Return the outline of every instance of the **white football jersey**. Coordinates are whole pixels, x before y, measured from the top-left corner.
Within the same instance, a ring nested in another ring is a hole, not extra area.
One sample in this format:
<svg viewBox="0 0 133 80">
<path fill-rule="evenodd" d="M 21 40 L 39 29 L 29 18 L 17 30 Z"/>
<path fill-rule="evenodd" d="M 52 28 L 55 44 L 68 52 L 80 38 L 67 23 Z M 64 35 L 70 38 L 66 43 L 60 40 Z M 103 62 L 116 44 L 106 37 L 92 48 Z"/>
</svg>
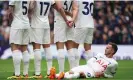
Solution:
<svg viewBox="0 0 133 80">
<path fill-rule="evenodd" d="M 94 0 L 79 0 L 78 2 L 77 0 L 79 10 L 78 13 L 77 20 L 76 18 L 75 24 L 76 28 L 84 28 L 82 27 L 94 28 L 94 23 L 93 18 L 92 14 L 93 16 L 93 12 Z"/>
<path fill-rule="evenodd" d="M 49 23 L 49 21 L 48 16 L 51 5 L 53 5 L 55 3 L 54 0 L 38 0 L 40 1 L 36 1 L 35 7 L 31 18 L 31 27 L 34 28 L 50 28 Z"/>
<path fill-rule="evenodd" d="M 61 0 L 61 3 L 64 9 L 65 10 L 71 12 L 72 8 L 72 5 L 73 1 L 71 0 Z M 64 20 L 60 13 L 55 10 L 54 14 L 55 12 L 55 21 L 60 20 L 58 21 L 64 22 Z"/>
<path fill-rule="evenodd" d="M 27 15 L 28 15 L 29 3 L 31 2 L 24 0 L 23 2 L 22 0 L 20 1 L 10 0 L 9 3 L 10 6 L 14 6 L 13 20 L 11 26 L 11 28 L 16 29 L 25 29 L 30 28 L 29 19 Z"/>
<path fill-rule="evenodd" d="M 97 54 L 93 59 L 92 57 L 89 61 L 88 59 L 87 65 L 90 66 L 92 66 L 92 68 L 94 71 L 95 72 L 100 71 L 104 72 L 104 76 L 107 77 L 113 77 L 116 72 L 118 65 L 118 63 L 116 62 L 117 61 L 112 58 L 109 58 L 107 57 L 103 54 Z"/>
</svg>

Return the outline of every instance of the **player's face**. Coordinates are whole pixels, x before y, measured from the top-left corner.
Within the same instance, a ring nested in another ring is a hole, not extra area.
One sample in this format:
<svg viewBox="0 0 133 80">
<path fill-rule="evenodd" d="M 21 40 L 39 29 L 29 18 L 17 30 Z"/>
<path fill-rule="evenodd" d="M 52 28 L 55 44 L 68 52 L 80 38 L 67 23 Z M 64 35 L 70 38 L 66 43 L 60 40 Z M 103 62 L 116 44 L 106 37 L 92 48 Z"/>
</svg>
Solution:
<svg viewBox="0 0 133 80">
<path fill-rule="evenodd" d="M 112 49 L 113 51 L 112 47 L 113 46 L 108 44 L 106 47 L 105 52 L 106 56 L 108 54 L 112 54 Z"/>
</svg>

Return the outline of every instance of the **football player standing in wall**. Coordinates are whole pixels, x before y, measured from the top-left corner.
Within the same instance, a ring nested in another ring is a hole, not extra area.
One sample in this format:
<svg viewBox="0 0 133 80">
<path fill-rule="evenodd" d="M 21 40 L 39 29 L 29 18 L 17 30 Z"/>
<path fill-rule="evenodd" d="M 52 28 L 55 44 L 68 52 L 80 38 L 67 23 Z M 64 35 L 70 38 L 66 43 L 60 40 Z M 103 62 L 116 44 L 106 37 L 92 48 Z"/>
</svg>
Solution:
<svg viewBox="0 0 133 80">
<path fill-rule="evenodd" d="M 73 61 L 74 63 L 75 59 L 73 47 L 74 31 L 74 27 L 70 27 L 67 25 L 65 23 L 63 19 L 60 14 L 56 11 L 55 12 L 55 16 L 54 20 L 55 18 L 54 22 L 55 20 L 54 27 L 54 41 L 56 44 L 57 49 L 58 53 L 58 59 L 57 57 L 59 66 L 59 72 L 65 71 L 64 70 L 65 57 L 64 52 L 64 45 L 66 45 L 67 50 L 68 54 L 68 58 L 70 66 L 70 68 L 73 68 L 74 66 Z M 62 0 L 61 2 L 63 7 L 66 12 L 67 16 L 67 19 L 73 22 L 75 21 L 77 15 L 78 9 L 77 5 L 76 0 Z M 69 12 L 73 14 L 72 15 L 70 14 L 69 13 Z M 70 24 L 71 26 L 71 23 Z"/>
<path fill-rule="evenodd" d="M 51 66 L 52 68 L 52 54 L 50 48 L 50 28 L 48 16 L 51 5 L 52 6 L 63 16 L 64 20 L 63 20 L 67 26 L 66 22 L 67 23 L 68 23 L 65 13 L 62 7 L 61 6 L 60 1 L 49 0 L 45 1 L 41 0 L 39 1 L 34 1 L 32 4 L 31 25 L 32 28 L 30 32 L 31 32 L 30 38 L 30 42 L 32 42 L 33 43 L 34 57 L 35 72 L 35 76 L 32 77 L 35 78 L 42 78 L 41 71 L 41 60 L 42 56 L 41 55 L 41 51 L 40 49 L 41 45 L 43 46 L 45 53 L 47 64 L 47 75 L 49 75 L 50 71 Z"/>
<path fill-rule="evenodd" d="M 87 60 L 92 57 L 91 50 L 91 46 L 93 38 L 94 25 L 93 16 L 93 12 L 94 0 L 80 0 L 82 1 L 78 1 L 78 9 L 79 7 L 78 17 L 77 17 L 75 25 L 76 25 L 74 35 L 75 46 L 74 44 L 75 51 L 75 55 L 77 56 L 75 61 L 75 65 L 77 66 L 79 65 L 80 55 L 78 52 L 79 43 L 80 44 L 84 44 L 85 54 L 85 56 L 86 60 Z"/>
<path fill-rule="evenodd" d="M 13 54 L 12 55 L 14 67 L 14 76 L 9 77 L 12 78 L 18 78 L 22 77 L 20 75 L 20 70 L 21 58 L 23 61 L 23 65 L 24 63 L 23 70 L 23 77 L 28 77 L 28 73 L 29 63 L 30 58 L 29 54 L 27 50 L 27 46 L 29 43 L 29 33 L 30 25 L 28 15 L 28 13 L 30 1 L 25 1 L 27 0 L 21 1 L 23 0 L 19 1 L 16 1 L 12 0 L 10 1 L 9 2 L 9 19 L 14 18 L 11 20 L 13 20 L 11 24 L 10 36 L 10 40 L 11 48 Z M 21 56 L 22 54 L 22 58 Z"/>
</svg>

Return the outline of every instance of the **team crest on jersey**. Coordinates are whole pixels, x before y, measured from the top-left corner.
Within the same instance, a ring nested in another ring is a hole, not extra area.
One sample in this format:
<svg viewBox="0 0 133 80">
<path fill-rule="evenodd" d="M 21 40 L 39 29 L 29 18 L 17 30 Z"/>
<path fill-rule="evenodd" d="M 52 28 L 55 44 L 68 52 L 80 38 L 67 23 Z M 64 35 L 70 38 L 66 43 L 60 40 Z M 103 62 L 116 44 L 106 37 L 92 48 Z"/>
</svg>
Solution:
<svg viewBox="0 0 133 80">
<path fill-rule="evenodd" d="M 87 73 L 87 77 L 91 77 L 91 74 L 89 73 Z"/>
</svg>

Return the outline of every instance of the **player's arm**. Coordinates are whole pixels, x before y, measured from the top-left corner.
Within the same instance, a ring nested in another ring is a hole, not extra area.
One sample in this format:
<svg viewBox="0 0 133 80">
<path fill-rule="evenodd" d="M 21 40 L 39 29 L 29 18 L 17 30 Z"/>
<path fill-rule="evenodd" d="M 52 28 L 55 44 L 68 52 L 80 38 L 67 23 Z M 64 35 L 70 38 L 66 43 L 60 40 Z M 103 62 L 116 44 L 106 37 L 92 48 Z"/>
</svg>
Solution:
<svg viewBox="0 0 133 80">
<path fill-rule="evenodd" d="M 13 19 L 13 14 L 15 5 L 15 1 L 9 1 L 8 14 L 7 13 L 8 17 L 9 23 L 10 25 Z"/>
<path fill-rule="evenodd" d="M 60 12 L 61 15 L 66 23 L 69 21 L 67 20 L 65 12 L 62 6 L 60 1 L 56 0 L 55 1 L 55 5 L 54 3 L 53 8 L 57 10 L 59 12 Z"/>
<path fill-rule="evenodd" d="M 31 11 L 31 13 L 34 9 L 36 4 L 36 2 L 37 1 L 34 0 L 30 1 L 29 7 L 29 11 Z"/>
<path fill-rule="evenodd" d="M 72 13 L 66 11 L 66 14 L 72 17 L 71 23 L 69 23 L 70 26 L 74 26 L 73 25 L 77 17 L 78 13 L 78 1 L 77 0 L 73 0 L 72 7 Z"/>
<path fill-rule="evenodd" d="M 77 0 L 73 0 L 72 9 L 72 21 L 74 22 L 76 20 L 78 13 L 79 7 L 78 9 L 79 5 L 78 7 L 78 1 Z"/>
<path fill-rule="evenodd" d="M 8 19 L 12 19 L 13 18 L 14 6 L 15 5 L 9 5 L 8 12 Z"/>
<path fill-rule="evenodd" d="M 30 1 L 28 13 L 28 16 L 31 23 L 31 16 L 34 10 L 36 3 L 36 1 L 34 0 L 32 1 Z"/>
<path fill-rule="evenodd" d="M 118 63 L 115 63 L 117 64 L 113 64 L 115 65 L 111 67 L 110 70 L 110 74 L 108 74 L 104 73 L 104 77 L 109 78 L 113 78 L 116 73 L 118 67 Z"/>
<path fill-rule="evenodd" d="M 65 14 L 71 16 L 72 17 L 73 16 L 71 12 L 65 10 Z"/>
</svg>

